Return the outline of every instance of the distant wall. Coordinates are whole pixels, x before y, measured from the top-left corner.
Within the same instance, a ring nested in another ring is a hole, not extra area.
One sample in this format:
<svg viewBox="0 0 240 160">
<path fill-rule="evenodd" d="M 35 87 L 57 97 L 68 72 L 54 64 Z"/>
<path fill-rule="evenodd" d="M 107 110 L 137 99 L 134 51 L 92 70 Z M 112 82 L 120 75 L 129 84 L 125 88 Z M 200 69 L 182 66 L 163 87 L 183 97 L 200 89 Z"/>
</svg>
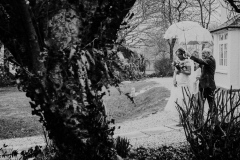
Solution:
<svg viewBox="0 0 240 160">
<path fill-rule="evenodd" d="M 216 65 L 215 80 L 217 87 L 219 87 L 228 89 L 230 85 L 229 76 L 229 71 L 228 73 L 229 67 L 225 70 L 222 70 L 219 65 L 219 38 L 219 34 L 213 34 L 214 36 L 214 40 L 213 55 L 216 61 Z M 225 31 L 221 31 L 221 33 L 223 32 L 227 32 Z M 230 37 L 229 35 L 228 40 Z M 229 62 L 228 63 L 229 65 Z"/>
<path fill-rule="evenodd" d="M 229 76 L 230 85 L 234 86 L 232 87 L 238 89 L 240 88 L 240 76 L 239 78 L 240 71 L 239 73 L 240 68 L 238 67 L 240 67 L 239 63 L 240 63 L 240 30 L 230 30 L 229 32 L 228 30 L 229 36 L 229 42 L 228 40 L 229 46 L 229 50 L 228 48 L 229 54 L 229 70 L 230 78 Z"/>
<path fill-rule="evenodd" d="M 226 30 L 224 31 L 219 32 L 219 33 L 228 32 L 228 38 L 227 42 L 228 46 L 227 57 L 227 67 L 223 68 L 222 69 L 220 65 L 219 67 L 219 51 L 218 34 L 214 34 L 214 57 L 216 61 L 216 66 L 215 81 L 217 86 L 220 87 L 228 89 L 230 89 L 231 85 L 233 88 L 234 89 L 239 89 L 240 87 L 240 40 L 240 30 L 232 29 L 227 31 Z"/>
</svg>

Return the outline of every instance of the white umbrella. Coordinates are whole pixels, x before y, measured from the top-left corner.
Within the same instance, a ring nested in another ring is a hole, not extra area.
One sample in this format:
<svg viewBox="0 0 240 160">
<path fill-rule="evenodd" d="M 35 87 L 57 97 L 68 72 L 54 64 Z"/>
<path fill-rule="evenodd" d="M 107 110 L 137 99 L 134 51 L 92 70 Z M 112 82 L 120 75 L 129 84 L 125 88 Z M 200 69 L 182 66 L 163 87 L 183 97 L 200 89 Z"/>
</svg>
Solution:
<svg viewBox="0 0 240 160">
<path fill-rule="evenodd" d="M 170 26 L 167 30 L 164 35 L 164 38 L 167 39 L 177 38 L 184 32 L 186 32 L 196 27 L 201 27 L 198 23 L 190 21 L 184 21 L 176 23 L 175 23 Z"/>
<path fill-rule="evenodd" d="M 211 43 L 213 42 L 213 39 L 211 34 L 207 29 L 200 27 L 196 27 L 192 29 L 182 33 L 178 38 L 178 42 L 181 44 L 189 44 L 193 42 L 204 43 L 206 42 Z"/>
<path fill-rule="evenodd" d="M 168 28 L 164 35 L 164 38 L 167 39 L 177 38 L 180 44 L 183 43 L 183 44 L 187 44 L 191 41 L 195 41 L 199 43 L 208 42 L 212 42 L 212 37 L 209 31 L 200 26 L 198 23 L 190 21 L 181 21 L 183 22 L 179 22 L 172 25 Z"/>
</svg>

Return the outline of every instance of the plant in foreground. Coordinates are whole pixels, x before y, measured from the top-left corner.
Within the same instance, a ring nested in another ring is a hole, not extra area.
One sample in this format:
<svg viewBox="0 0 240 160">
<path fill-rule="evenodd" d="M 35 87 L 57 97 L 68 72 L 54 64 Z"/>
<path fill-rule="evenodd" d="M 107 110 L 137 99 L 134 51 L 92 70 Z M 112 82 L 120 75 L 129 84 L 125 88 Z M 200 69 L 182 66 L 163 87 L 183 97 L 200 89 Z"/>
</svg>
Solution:
<svg viewBox="0 0 240 160">
<path fill-rule="evenodd" d="M 123 138 L 118 136 L 115 140 L 115 148 L 118 154 L 119 155 L 124 158 L 126 158 L 129 154 L 131 147 L 130 141 L 126 138 Z"/>
<path fill-rule="evenodd" d="M 192 152 L 191 151 L 190 147 L 186 145 L 177 147 L 169 146 L 164 146 L 166 145 L 156 148 L 147 148 L 141 147 L 134 149 L 133 150 L 130 154 L 126 160 L 195 160 L 195 158 Z"/>
<path fill-rule="evenodd" d="M 240 99 L 240 90 L 235 90 L 231 89 L 229 90 L 217 89 L 214 96 L 215 98 L 215 102 L 211 110 L 210 108 L 205 116 L 204 111 L 203 102 L 199 100 L 202 98 L 190 97 L 189 92 L 186 90 L 183 91 L 188 95 L 185 99 L 185 106 L 186 110 L 182 107 L 178 105 L 178 109 L 183 120 L 183 125 L 187 140 L 190 144 L 191 148 L 197 159 L 201 160 L 216 159 L 221 160 L 230 159 L 234 160 L 236 159 L 240 159 L 240 115 L 239 111 Z M 186 99 L 189 99 L 188 103 Z"/>
</svg>

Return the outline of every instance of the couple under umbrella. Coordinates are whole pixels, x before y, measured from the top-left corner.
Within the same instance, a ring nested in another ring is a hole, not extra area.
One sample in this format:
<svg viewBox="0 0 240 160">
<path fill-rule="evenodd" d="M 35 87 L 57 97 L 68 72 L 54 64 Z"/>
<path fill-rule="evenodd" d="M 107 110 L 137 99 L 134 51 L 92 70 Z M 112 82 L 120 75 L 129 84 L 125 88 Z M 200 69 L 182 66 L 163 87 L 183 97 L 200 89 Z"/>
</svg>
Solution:
<svg viewBox="0 0 240 160">
<path fill-rule="evenodd" d="M 187 105 L 184 103 L 188 103 L 190 97 L 194 96 L 198 99 L 200 97 L 204 105 L 205 100 L 207 99 L 210 109 L 213 109 L 214 97 L 214 91 L 216 88 L 214 77 L 216 66 L 215 59 L 213 58 L 211 49 L 205 47 L 202 52 L 202 59 L 199 58 L 197 53 L 195 52 L 191 55 L 184 50 L 183 48 L 179 48 L 176 52 L 177 58 L 179 59 L 173 62 L 174 69 L 173 82 L 173 87 L 171 91 L 171 95 L 165 108 L 166 111 L 170 111 L 174 113 L 178 113 L 176 107 L 177 104 L 186 110 Z M 182 124 L 180 116 L 179 117 L 179 122 L 178 127 Z M 201 111 L 203 112 L 204 107 Z"/>
<path fill-rule="evenodd" d="M 216 87 L 214 77 L 216 66 L 215 59 L 213 58 L 211 49 L 205 47 L 202 52 L 202 59 L 200 59 L 198 53 L 194 51 L 192 55 L 191 55 L 186 51 L 182 48 L 179 48 L 176 52 L 178 59 L 175 63 L 173 63 L 174 67 L 173 86 L 169 100 L 164 110 L 174 111 L 178 113 L 176 107 L 176 101 L 184 110 L 185 103 L 189 99 L 187 95 L 184 95 L 183 88 L 189 92 L 190 96 L 200 97 L 204 105 L 205 100 L 208 99 L 209 108 L 212 109 L 214 98 L 213 94 Z M 164 38 L 169 40 L 173 39 L 177 39 L 178 43 L 187 46 L 190 42 L 195 42 L 199 44 L 208 43 L 212 44 L 213 40 L 211 35 L 209 31 L 198 24 L 198 23 L 190 21 L 183 21 L 174 24 L 170 26 L 164 34 Z M 179 123 L 181 126 L 181 118 L 179 118 Z M 184 99 L 186 100 L 184 103 Z"/>
</svg>

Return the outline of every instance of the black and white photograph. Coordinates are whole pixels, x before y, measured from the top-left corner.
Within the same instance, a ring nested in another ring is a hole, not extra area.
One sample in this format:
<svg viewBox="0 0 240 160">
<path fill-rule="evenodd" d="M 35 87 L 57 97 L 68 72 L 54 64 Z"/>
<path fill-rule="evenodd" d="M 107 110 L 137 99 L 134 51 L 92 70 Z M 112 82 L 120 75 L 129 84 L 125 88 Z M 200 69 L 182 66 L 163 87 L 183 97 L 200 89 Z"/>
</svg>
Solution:
<svg viewBox="0 0 240 160">
<path fill-rule="evenodd" d="M 0 0 L 0 160 L 240 160 L 240 0 Z"/>
</svg>

